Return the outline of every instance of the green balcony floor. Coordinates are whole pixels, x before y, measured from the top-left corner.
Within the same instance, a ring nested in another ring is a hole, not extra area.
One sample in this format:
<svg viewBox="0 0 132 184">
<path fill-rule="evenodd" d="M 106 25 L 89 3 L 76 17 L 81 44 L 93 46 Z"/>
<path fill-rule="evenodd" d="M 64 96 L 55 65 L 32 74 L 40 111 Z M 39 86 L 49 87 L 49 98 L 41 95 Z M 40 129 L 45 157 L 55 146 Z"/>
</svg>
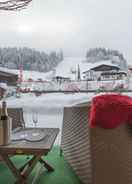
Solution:
<svg viewBox="0 0 132 184">
<path fill-rule="evenodd" d="M 44 158 L 49 162 L 47 163 L 51 164 L 55 169 L 55 171 L 53 172 L 48 172 L 45 170 L 44 169 L 40 176 L 36 183 L 39 184 L 81 184 L 80 180 L 78 178 L 75 174 L 71 167 L 69 165 L 65 160 L 63 156 L 60 157 L 59 152 L 59 147 L 55 146 L 57 147 L 53 147 L 52 151 Z M 14 177 L 8 168 L 1 162 L 0 163 L 0 184 L 12 184 L 15 182 L 15 178 Z M 27 160 L 27 157 L 23 156 L 14 156 L 16 157 L 12 157 L 12 159 L 14 163 L 18 168 L 24 164 Z M 40 167 L 40 163 L 39 165 L 38 163 L 30 175 L 29 180 L 28 178 L 28 183 L 31 184 L 34 176 L 35 176 L 38 171 Z"/>
</svg>

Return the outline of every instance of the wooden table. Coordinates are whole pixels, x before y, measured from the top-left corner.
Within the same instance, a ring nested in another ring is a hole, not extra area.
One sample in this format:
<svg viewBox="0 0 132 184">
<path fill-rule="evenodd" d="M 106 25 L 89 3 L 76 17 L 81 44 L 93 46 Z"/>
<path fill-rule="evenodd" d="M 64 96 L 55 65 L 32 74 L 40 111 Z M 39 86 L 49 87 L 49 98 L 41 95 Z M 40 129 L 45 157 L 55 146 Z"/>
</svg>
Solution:
<svg viewBox="0 0 132 184">
<path fill-rule="evenodd" d="M 37 163 L 38 162 L 39 162 L 49 171 L 54 171 L 54 168 L 47 163 L 47 162 L 42 159 L 42 156 L 44 156 L 48 154 L 48 153 L 51 149 L 59 132 L 59 129 L 57 128 L 37 128 L 37 131 L 41 130 L 42 131 L 43 131 L 46 136 L 45 137 L 43 140 L 36 142 L 23 141 L 21 140 L 13 141 L 8 145 L 4 146 L 0 146 L 0 155 L 5 164 L 7 165 L 13 174 L 16 178 L 17 179 L 16 183 L 21 184 L 25 184 L 27 183 L 27 179 L 29 175 Z M 13 162 L 10 159 L 10 157 L 14 155 L 33 155 L 32 159 L 31 159 L 25 164 L 21 167 L 22 168 L 17 169 Z M 24 130 L 18 130 L 23 133 L 30 130 L 33 131 L 35 130 L 32 128 L 27 128 Z"/>
</svg>

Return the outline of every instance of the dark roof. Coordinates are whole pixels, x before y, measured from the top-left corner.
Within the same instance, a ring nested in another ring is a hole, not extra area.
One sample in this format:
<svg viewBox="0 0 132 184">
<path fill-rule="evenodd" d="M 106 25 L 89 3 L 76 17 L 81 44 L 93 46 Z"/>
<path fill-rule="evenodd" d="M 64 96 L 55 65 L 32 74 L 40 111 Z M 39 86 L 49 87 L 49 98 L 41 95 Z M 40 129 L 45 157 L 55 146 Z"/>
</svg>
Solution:
<svg viewBox="0 0 132 184">
<path fill-rule="evenodd" d="M 107 71 L 113 70 L 117 70 L 121 69 L 117 66 L 110 65 L 104 64 L 100 64 L 102 65 L 96 66 L 94 67 L 89 70 L 98 71 Z"/>
<path fill-rule="evenodd" d="M 18 80 L 18 75 L 13 73 L 2 71 L 0 71 L 0 82 L 6 83 L 8 85 L 16 85 Z"/>
<path fill-rule="evenodd" d="M 18 74 L 16 74 L 8 72 L 2 71 L 0 69 L 0 74 L 2 74 L 2 76 L 10 77 L 11 76 L 18 76 Z"/>
</svg>

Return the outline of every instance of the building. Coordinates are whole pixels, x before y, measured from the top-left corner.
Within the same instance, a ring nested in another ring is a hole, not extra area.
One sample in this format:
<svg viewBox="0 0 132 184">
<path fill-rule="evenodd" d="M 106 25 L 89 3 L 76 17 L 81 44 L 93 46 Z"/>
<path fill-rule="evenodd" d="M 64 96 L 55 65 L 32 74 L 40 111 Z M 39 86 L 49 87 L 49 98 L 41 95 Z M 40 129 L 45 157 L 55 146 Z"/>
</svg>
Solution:
<svg viewBox="0 0 132 184">
<path fill-rule="evenodd" d="M 94 79 L 94 72 L 92 70 L 88 70 L 84 72 L 83 73 L 83 79 L 89 81 L 93 81 Z"/>
<path fill-rule="evenodd" d="M 0 83 L 5 83 L 9 86 L 15 86 L 17 83 L 18 79 L 18 75 L 13 73 L 7 72 L 9 71 L 4 71 L 0 70 Z"/>
<path fill-rule="evenodd" d="M 71 81 L 69 77 L 68 77 L 57 76 L 53 78 L 53 81 L 59 83 L 60 84 L 64 82 L 70 82 Z"/>
<path fill-rule="evenodd" d="M 96 63 L 92 65 L 91 66 L 89 69 L 83 72 L 83 78 L 86 80 L 96 80 L 100 79 L 99 80 L 101 79 L 101 75 L 103 72 L 107 72 L 109 71 L 113 72 L 117 72 L 121 69 L 116 65 L 112 64 L 109 60 L 107 62 L 107 60 L 105 61 L 101 61 Z"/>
<path fill-rule="evenodd" d="M 105 71 L 118 71 L 121 69 L 117 66 L 112 64 L 100 64 L 92 68 L 91 69 L 91 70 L 99 72 L 97 71 L 102 71 L 100 72 Z"/>
<path fill-rule="evenodd" d="M 117 80 L 121 80 L 125 78 L 126 76 L 127 78 L 127 73 L 124 71 L 113 72 L 109 71 L 111 72 L 108 71 L 106 72 L 102 72 L 101 75 L 101 80 L 114 80 L 112 79 Z"/>
</svg>

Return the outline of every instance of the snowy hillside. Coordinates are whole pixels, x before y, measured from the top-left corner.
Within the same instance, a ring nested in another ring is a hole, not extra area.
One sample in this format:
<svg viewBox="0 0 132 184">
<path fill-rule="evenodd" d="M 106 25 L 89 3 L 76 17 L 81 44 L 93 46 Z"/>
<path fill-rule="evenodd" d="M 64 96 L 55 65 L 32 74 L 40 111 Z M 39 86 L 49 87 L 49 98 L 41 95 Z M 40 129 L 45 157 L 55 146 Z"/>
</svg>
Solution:
<svg viewBox="0 0 132 184">
<path fill-rule="evenodd" d="M 83 62 L 85 61 L 85 58 L 73 58 L 67 57 L 69 58 L 66 58 L 60 63 L 59 64 L 56 68 L 56 76 L 70 77 L 73 80 L 75 80 L 76 77 L 75 74 L 72 74 L 72 70 L 73 71 L 77 70 L 78 64 L 79 64 L 81 74 L 84 70 L 85 71 L 91 67 L 91 64 Z"/>
<path fill-rule="evenodd" d="M 87 59 L 83 58 L 77 58 L 73 57 L 75 58 L 66 58 L 61 62 L 60 62 L 56 68 L 56 76 L 60 76 L 72 78 L 70 79 L 75 80 L 76 78 L 76 74 L 73 72 L 72 74 L 72 70 L 73 71 L 77 71 L 78 67 L 79 64 L 80 72 L 81 76 L 83 76 L 83 72 L 84 72 L 90 69 L 98 66 L 103 64 L 107 64 L 113 66 L 117 66 L 117 65 L 112 63 L 111 60 L 102 60 L 95 63 L 89 63 L 85 61 Z"/>
<path fill-rule="evenodd" d="M 115 66 L 115 64 L 112 64 L 110 60 L 101 61 L 96 63 L 89 63 L 85 62 L 85 58 L 67 57 L 63 59 L 63 61 L 59 63 L 57 67 L 56 66 L 55 71 L 51 71 L 46 73 L 42 72 L 32 71 L 23 71 L 23 76 L 24 80 L 31 78 L 34 80 L 36 80 L 40 78 L 44 80 L 50 80 L 55 76 L 61 76 L 71 78 L 73 80 L 77 79 L 76 78 L 75 70 L 76 72 L 79 64 L 80 69 L 81 77 L 83 72 L 89 70 L 91 68 L 101 64 L 109 64 Z M 19 76 L 20 71 L 18 70 L 9 69 L 0 67 L 1 72 L 2 71 L 6 71 L 12 73 L 18 74 Z"/>
<path fill-rule="evenodd" d="M 72 75 L 71 70 L 76 70 L 78 66 L 78 63 L 82 72 L 83 71 L 91 66 L 90 64 L 86 63 L 84 63 L 85 58 L 68 58 L 70 57 L 66 58 L 55 68 L 56 73 L 54 74 L 57 75 L 67 77 L 71 77 L 71 79 L 75 79 L 75 74 L 73 74 Z M 24 80 L 26 80 L 30 78 L 34 79 L 32 80 L 38 80 L 36 79 L 40 78 L 44 80 L 49 80 L 53 77 L 54 73 L 53 71 L 47 72 L 48 73 L 33 71 L 23 71 L 23 76 Z M 15 70 L 6 68 L 0 67 L 0 70 L 2 71 L 18 74 L 18 76 L 20 72 L 19 70 Z"/>
</svg>

